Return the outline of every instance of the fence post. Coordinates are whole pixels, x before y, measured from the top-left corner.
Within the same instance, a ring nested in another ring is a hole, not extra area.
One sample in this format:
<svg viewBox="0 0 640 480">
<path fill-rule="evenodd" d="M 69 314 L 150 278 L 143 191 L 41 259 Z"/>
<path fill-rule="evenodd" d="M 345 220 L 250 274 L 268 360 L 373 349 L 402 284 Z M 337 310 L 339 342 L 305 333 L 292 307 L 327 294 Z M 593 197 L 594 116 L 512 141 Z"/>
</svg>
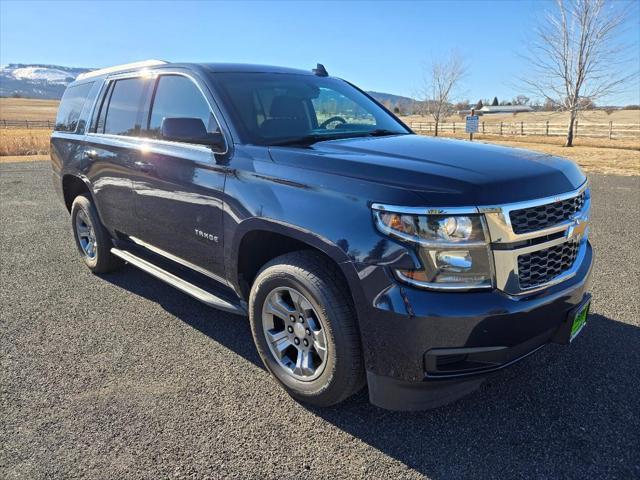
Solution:
<svg viewBox="0 0 640 480">
<path fill-rule="evenodd" d="M 29 130 L 29 121 L 27 120 L 25 120 L 27 130 L 28 128 Z"/>
<path fill-rule="evenodd" d="M 546 127 L 545 134 L 547 137 L 549 134 L 549 121 L 547 119 L 546 123 Z"/>
<path fill-rule="evenodd" d="M 609 124 L 609 140 L 613 139 L 612 138 L 612 121 L 610 121 Z"/>
<path fill-rule="evenodd" d="M 453 133 L 457 132 L 456 131 L 456 122 L 453 122 Z"/>
<path fill-rule="evenodd" d="M 502 137 L 503 133 L 503 123 L 501 120 L 500 125 L 500 134 Z"/>
<path fill-rule="evenodd" d="M 482 121 L 482 132 L 484 135 L 485 131 L 485 123 L 486 122 Z"/>
<path fill-rule="evenodd" d="M 521 132 L 521 136 L 525 135 L 524 134 L 524 132 L 523 121 L 519 122 L 521 123 L 521 130 L 520 128 Z"/>
<path fill-rule="evenodd" d="M 578 120 L 575 121 L 574 138 L 577 138 L 578 134 Z"/>
</svg>

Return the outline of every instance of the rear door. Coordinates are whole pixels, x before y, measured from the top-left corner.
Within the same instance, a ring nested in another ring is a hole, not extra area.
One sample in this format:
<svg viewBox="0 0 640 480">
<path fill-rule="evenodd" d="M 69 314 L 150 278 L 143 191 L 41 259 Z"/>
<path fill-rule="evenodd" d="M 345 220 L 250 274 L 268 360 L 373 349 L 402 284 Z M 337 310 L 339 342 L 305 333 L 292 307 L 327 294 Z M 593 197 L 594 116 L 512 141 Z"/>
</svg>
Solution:
<svg viewBox="0 0 640 480">
<path fill-rule="evenodd" d="M 63 96 L 57 113 L 54 131 L 51 138 L 50 153 L 53 171 L 55 175 L 60 176 L 64 174 L 63 169 L 74 169 L 83 163 L 84 149 L 84 138 L 86 121 L 99 89 L 99 82 L 90 81 L 73 85 L 66 89 Z M 59 179 L 54 184 L 61 185 Z"/>
<path fill-rule="evenodd" d="M 138 240 L 180 263 L 203 270 L 218 279 L 224 276 L 222 238 L 223 192 L 227 167 L 217 163 L 211 147 L 181 142 L 167 141 L 162 138 L 161 127 L 164 118 L 200 118 L 209 132 L 220 131 L 220 125 L 212 108 L 213 101 L 206 87 L 190 74 L 178 70 L 160 74 L 155 82 L 147 120 L 148 141 L 141 153 L 138 172 L 135 180 L 136 208 L 140 225 Z"/>
<path fill-rule="evenodd" d="M 104 89 L 103 94 L 94 111 L 94 117 L 89 134 L 85 138 L 85 156 L 90 165 L 89 174 L 102 222 L 112 231 L 134 235 L 137 231 L 137 219 L 134 212 L 135 207 L 132 176 L 137 173 L 139 157 L 144 105 L 147 100 L 153 80 L 143 76 L 121 76 L 109 80 Z"/>
</svg>

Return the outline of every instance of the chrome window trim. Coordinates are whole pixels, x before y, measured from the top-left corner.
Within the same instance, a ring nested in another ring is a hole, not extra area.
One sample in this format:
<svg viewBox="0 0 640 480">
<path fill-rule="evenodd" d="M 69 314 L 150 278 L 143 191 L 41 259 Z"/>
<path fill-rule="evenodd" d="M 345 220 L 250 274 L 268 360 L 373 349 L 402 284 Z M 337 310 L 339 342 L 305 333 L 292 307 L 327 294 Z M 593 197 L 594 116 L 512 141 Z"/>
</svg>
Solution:
<svg viewBox="0 0 640 480">
<path fill-rule="evenodd" d="M 175 146 L 177 145 L 193 147 L 200 151 L 204 149 L 214 155 L 225 155 L 229 152 L 230 136 L 223 127 L 213 107 L 206 94 L 195 77 L 183 71 L 169 68 L 165 69 L 152 70 L 146 69 L 110 75 L 106 77 L 92 108 L 89 119 L 91 126 L 97 103 L 102 99 L 105 90 L 109 85 L 113 81 L 131 78 L 151 78 L 157 81 L 158 77 L 166 75 L 176 75 L 188 78 L 198 89 L 205 100 L 225 140 L 225 150 L 221 152 L 215 152 L 210 147 L 186 142 L 180 142 L 156 139 L 140 136 L 130 136 L 100 133 L 94 132 L 87 132 L 86 136 L 101 136 L 107 138 L 132 138 L 163 145 Z M 154 106 L 151 103 L 150 108 Z"/>
<path fill-rule="evenodd" d="M 563 282 L 575 276 L 583 261 L 587 250 L 588 240 L 588 226 L 579 242 L 578 254 L 571 268 L 546 283 L 525 289 L 520 288 L 517 262 L 518 256 L 552 247 L 569 241 L 570 227 L 575 225 L 577 218 L 587 222 L 590 216 L 591 198 L 588 179 L 576 190 L 557 195 L 501 205 L 468 206 L 456 207 L 425 207 L 401 206 L 376 203 L 371 204 L 377 228 L 384 234 L 422 246 L 432 247 L 436 246 L 446 248 L 471 246 L 471 244 L 458 244 L 431 242 L 417 242 L 413 237 L 394 231 L 380 223 L 378 219 L 379 212 L 389 212 L 416 215 L 464 215 L 481 214 L 484 218 L 483 225 L 492 245 L 499 244 L 506 245 L 506 248 L 497 249 L 489 248 L 493 258 L 493 268 L 495 288 L 513 296 L 530 294 Z M 540 206 L 573 198 L 586 191 L 585 202 L 582 209 L 574 214 L 571 219 L 547 228 L 523 234 L 514 233 L 510 218 L 510 211 Z M 507 245 L 559 233 L 564 232 L 562 236 L 548 241 L 519 248 L 509 248 Z M 418 282 L 399 277 L 402 281 L 425 288 L 434 289 L 433 285 L 422 285 Z M 465 290 L 474 290 L 472 286 Z"/>
<path fill-rule="evenodd" d="M 201 145 L 165 140 L 153 139 L 145 137 L 119 135 L 109 134 L 90 133 L 86 135 L 91 137 L 92 141 L 101 139 L 124 143 L 127 145 L 121 145 L 131 148 L 136 148 L 142 151 L 148 150 L 150 147 L 157 146 L 168 146 L 179 147 L 203 153 L 213 154 L 212 150 L 209 147 Z M 113 143 L 109 143 L 109 145 L 113 145 Z"/>
</svg>

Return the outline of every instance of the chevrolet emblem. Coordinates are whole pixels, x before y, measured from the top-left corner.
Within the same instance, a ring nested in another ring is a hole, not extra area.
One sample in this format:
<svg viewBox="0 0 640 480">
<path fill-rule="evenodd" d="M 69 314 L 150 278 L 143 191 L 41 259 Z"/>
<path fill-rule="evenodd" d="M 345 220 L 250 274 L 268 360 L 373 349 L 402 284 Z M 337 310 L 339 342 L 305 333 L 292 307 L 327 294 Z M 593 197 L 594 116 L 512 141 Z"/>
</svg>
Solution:
<svg viewBox="0 0 640 480">
<path fill-rule="evenodd" d="M 568 228 L 566 232 L 566 238 L 570 240 L 574 240 L 578 242 L 586 235 L 587 230 L 588 226 L 588 222 L 583 218 L 576 218 L 573 222 Z"/>
</svg>

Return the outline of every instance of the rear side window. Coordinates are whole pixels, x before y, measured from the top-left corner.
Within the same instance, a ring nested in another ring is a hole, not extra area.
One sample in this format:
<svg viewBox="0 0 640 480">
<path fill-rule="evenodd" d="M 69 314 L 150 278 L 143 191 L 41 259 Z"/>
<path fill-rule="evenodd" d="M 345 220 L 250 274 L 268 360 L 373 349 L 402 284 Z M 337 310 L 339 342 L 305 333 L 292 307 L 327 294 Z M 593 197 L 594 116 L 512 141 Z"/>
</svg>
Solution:
<svg viewBox="0 0 640 480">
<path fill-rule="evenodd" d="M 152 138 L 161 138 L 161 126 L 164 118 L 200 118 L 210 134 L 218 130 L 218 126 L 205 98 L 197 86 L 187 77 L 175 75 L 164 75 L 159 77 L 150 114 L 149 133 Z"/>
<path fill-rule="evenodd" d="M 148 79 L 140 77 L 117 80 L 111 89 L 109 102 L 106 111 L 106 115 L 104 121 L 104 133 L 116 135 L 134 136 L 139 135 L 141 128 L 141 108 L 144 101 L 144 96 L 145 88 L 149 81 Z"/>
<path fill-rule="evenodd" d="M 65 132 L 75 132 L 78 125 L 79 118 L 88 95 L 93 85 L 93 82 L 83 84 L 70 87 L 65 90 L 57 114 L 56 119 L 55 130 Z"/>
</svg>

